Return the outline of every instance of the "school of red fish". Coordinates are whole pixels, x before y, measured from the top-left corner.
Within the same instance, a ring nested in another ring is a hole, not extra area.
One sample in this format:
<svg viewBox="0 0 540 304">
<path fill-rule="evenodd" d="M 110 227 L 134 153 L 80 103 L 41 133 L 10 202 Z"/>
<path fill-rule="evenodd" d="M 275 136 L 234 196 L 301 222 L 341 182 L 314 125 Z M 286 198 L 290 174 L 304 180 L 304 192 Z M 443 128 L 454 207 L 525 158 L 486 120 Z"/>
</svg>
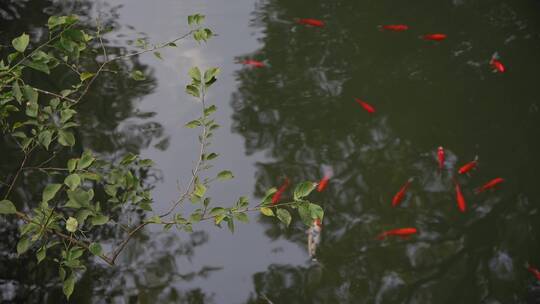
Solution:
<svg viewBox="0 0 540 304">
<path fill-rule="evenodd" d="M 315 219 L 312 225 L 308 231 L 308 249 L 310 256 L 314 259 L 316 249 L 320 241 L 320 234 L 322 230 L 322 225 L 320 219 Z M 382 240 L 395 236 L 405 239 L 420 232 L 414 227 L 403 227 L 381 232 L 375 239 Z M 467 210 L 467 204 L 460 185 L 455 177 L 452 177 L 456 198 L 457 210 L 464 214 Z M 391 203 L 391 207 L 397 207 L 404 199 L 414 179 L 411 176 L 393 197 Z M 494 190 L 505 181 L 502 177 L 498 177 L 473 190 L 476 195 L 489 190 Z M 307 18 L 299 18 L 294 21 L 300 25 L 321 28 L 326 26 L 325 22 L 317 19 Z M 496 53 L 489 61 L 489 65 L 493 72 L 500 73 L 506 72 L 506 68 Z M 409 26 L 403 24 L 378 25 L 379 31 L 402 32 L 409 30 Z M 476 169 L 478 165 L 478 155 L 473 160 L 460 167 L 456 172 L 460 175 L 470 174 L 472 170 Z M 277 204 L 288 187 L 291 182 L 286 177 L 283 183 L 274 194 L 272 198 L 272 204 Z M 325 191 L 333 174 L 331 170 L 326 170 L 322 178 L 318 183 L 316 189 L 319 192 Z M 436 153 L 437 162 L 439 173 L 445 168 L 445 152 L 443 146 L 438 146 Z M 442 33 L 431 33 L 420 36 L 421 39 L 439 42 L 446 40 L 448 36 Z M 354 99 L 364 110 L 370 114 L 375 114 L 376 110 L 374 106 L 356 97 Z M 246 59 L 240 63 L 257 68 L 262 68 L 267 66 L 264 62 L 251 59 Z M 537 280 L 540 281 L 540 270 L 530 265 L 527 265 L 527 270 L 532 273 Z"/>
</svg>

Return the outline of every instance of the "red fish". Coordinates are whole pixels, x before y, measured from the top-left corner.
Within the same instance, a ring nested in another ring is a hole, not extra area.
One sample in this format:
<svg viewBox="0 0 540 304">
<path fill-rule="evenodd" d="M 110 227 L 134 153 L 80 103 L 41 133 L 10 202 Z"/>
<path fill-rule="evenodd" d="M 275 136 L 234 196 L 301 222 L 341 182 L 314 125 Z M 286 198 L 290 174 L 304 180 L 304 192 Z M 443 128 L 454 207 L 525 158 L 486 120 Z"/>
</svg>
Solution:
<svg viewBox="0 0 540 304">
<path fill-rule="evenodd" d="M 437 155 L 439 167 L 440 170 L 443 169 L 445 160 L 445 154 L 444 150 L 442 146 L 439 146 L 437 151 Z"/>
<path fill-rule="evenodd" d="M 288 187 L 290 182 L 288 178 L 286 177 L 284 182 L 280 187 L 274 194 L 272 198 L 272 205 L 274 205 L 278 203 L 281 199 L 281 197 L 283 193 L 287 188 Z"/>
<path fill-rule="evenodd" d="M 389 236 L 398 236 L 404 239 L 408 238 L 410 235 L 415 234 L 418 232 L 416 228 L 397 228 L 399 229 L 395 229 L 387 231 L 386 231 L 377 236 L 377 239 L 382 240 Z"/>
<path fill-rule="evenodd" d="M 490 64 L 494 70 L 494 71 L 498 72 L 503 73 L 507 70 L 506 69 L 502 62 L 500 60 L 493 58 L 492 58 L 490 62 Z"/>
<path fill-rule="evenodd" d="M 329 167 L 328 166 L 325 170 L 325 172 L 323 177 L 319 182 L 317 186 L 317 190 L 318 192 L 322 192 L 327 186 L 330 179 L 333 175 L 333 172 L 331 168 Z"/>
<path fill-rule="evenodd" d="M 456 195 L 456 200 L 458 208 L 462 213 L 466 211 L 466 202 L 462 193 L 461 188 L 457 181 L 454 179 Z"/>
<path fill-rule="evenodd" d="M 476 156 L 474 160 L 466 164 L 459 168 L 458 173 L 460 174 L 464 174 L 470 171 L 475 168 L 478 164 L 478 156 Z"/>
<path fill-rule="evenodd" d="M 296 20 L 296 22 L 299 24 L 307 25 L 315 27 L 324 27 L 325 25 L 325 23 L 323 21 L 315 19 L 307 18 L 301 18 Z"/>
<path fill-rule="evenodd" d="M 371 105 L 357 98 L 355 98 L 356 102 L 360 104 L 366 111 L 370 113 L 374 113 L 376 112 L 375 108 Z"/>
<path fill-rule="evenodd" d="M 245 59 L 247 60 L 242 61 L 242 64 L 248 65 L 259 68 L 265 67 L 265 64 L 263 62 L 255 60 L 249 59 Z"/>
<path fill-rule="evenodd" d="M 408 189 L 413 180 L 413 178 L 412 177 L 407 180 L 407 181 L 401 188 L 394 196 L 392 200 L 392 207 L 396 207 L 402 200 L 406 193 L 406 192 Z"/>
<path fill-rule="evenodd" d="M 502 178 L 496 178 L 488 182 L 482 186 L 476 189 L 475 192 L 477 194 L 485 191 L 486 190 L 493 188 L 504 181 L 504 179 Z"/>
<path fill-rule="evenodd" d="M 540 281 L 540 271 L 536 268 L 533 267 L 529 265 L 527 268 L 527 270 L 533 274 L 536 278 L 536 279 Z"/>
<path fill-rule="evenodd" d="M 440 41 L 447 39 L 447 35 L 445 34 L 436 33 L 434 34 L 427 34 L 421 37 L 425 40 Z"/>
<path fill-rule="evenodd" d="M 408 30 L 409 27 L 406 25 L 400 24 L 396 24 L 398 25 L 384 25 L 380 26 L 381 31 L 382 30 L 385 30 L 397 32 L 400 32 Z"/>
</svg>

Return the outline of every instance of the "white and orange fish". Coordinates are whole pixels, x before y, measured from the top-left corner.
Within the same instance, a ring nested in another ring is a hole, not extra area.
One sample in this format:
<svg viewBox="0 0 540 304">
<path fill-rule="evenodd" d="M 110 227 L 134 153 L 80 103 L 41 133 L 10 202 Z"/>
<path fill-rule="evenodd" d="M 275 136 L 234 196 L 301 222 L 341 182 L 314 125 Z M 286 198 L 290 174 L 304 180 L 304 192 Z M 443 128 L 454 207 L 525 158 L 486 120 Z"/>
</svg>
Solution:
<svg viewBox="0 0 540 304">
<path fill-rule="evenodd" d="M 333 171 L 331 167 L 328 167 L 324 169 L 324 174 L 322 178 L 317 185 L 317 191 L 320 192 L 324 191 L 328 184 L 330 179 L 333 175 Z"/>
<path fill-rule="evenodd" d="M 322 224 L 321 220 L 317 218 L 317 219 L 313 220 L 313 222 L 311 226 L 308 230 L 307 232 L 308 236 L 308 252 L 313 261 L 316 261 L 316 255 L 317 249 L 321 241 Z"/>
</svg>

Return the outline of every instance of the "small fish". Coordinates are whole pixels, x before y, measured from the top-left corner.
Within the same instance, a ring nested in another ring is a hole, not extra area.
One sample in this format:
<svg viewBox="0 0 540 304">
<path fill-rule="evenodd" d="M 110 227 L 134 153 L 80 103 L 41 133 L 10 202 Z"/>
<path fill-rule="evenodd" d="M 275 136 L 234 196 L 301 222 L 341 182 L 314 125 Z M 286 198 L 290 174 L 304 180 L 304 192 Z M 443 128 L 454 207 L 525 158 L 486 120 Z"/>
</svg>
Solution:
<svg viewBox="0 0 540 304">
<path fill-rule="evenodd" d="M 436 33 L 434 34 L 427 34 L 421 37 L 425 40 L 440 41 L 447 39 L 447 35 L 445 34 Z"/>
<path fill-rule="evenodd" d="M 307 25 L 315 27 L 324 27 L 325 25 L 326 24 L 322 21 L 317 19 L 305 18 L 301 18 L 296 20 L 296 22 L 299 24 Z"/>
<path fill-rule="evenodd" d="M 263 62 L 251 59 L 247 59 L 243 61 L 240 63 L 247 65 L 248 65 L 259 68 L 265 67 L 265 64 Z"/>
<path fill-rule="evenodd" d="M 394 196 L 392 200 L 392 207 L 396 207 L 402 200 L 406 193 L 406 192 L 408 189 L 413 180 L 413 178 L 412 177 L 407 180 L 407 181 L 401 188 Z"/>
<path fill-rule="evenodd" d="M 308 236 L 308 250 L 309 254 L 312 259 L 312 260 L 316 261 L 315 255 L 316 255 L 317 248 L 320 243 L 321 239 L 322 225 L 321 220 L 317 218 L 313 222 L 311 227 L 309 228 L 307 232 Z"/>
<path fill-rule="evenodd" d="M 466 202 L 462 193 L 461 188 L 456 179 L 454 179 L 455 188 L 456 196 L 456 200 L 458 208 L 462 213 L 466 211 Z"/>
<path fill-rule="evenodd" d="M 400 32 L 408 30 L 410 28 L 406 25 L 400 24 L 394 24 L 390 25 L 382 25 L 378 27 L 382 30 L 385 30 L 397 32 Z"/>
<path fill-rule="evenodd" d="M 281 199 L 281 197 L 283 193 L 287 188 L 288 187 L 290 182 L 288 178 L 286 177 L 284 182 L 280 187 L 274 194 L 272 198 L 272 205 L 274 205 L 278 203 Z"/>
<path fill-rule="evenodd" d="M 527 270 L 533 274 L 536 278 L 539 282 L 540 280 L 540 270 L 539 270 L 536 268 L 530 265 L 527 268 Z"/>
<path fill-rule="evenodd" d="M 382 240 L 389 236 L 398 236 L 404 239 L 408 238 L 410 235 L 415 234 L 419 231 L 415 228 L 397 228 L 399 229 L 395 229 L 387 231 L 386 231 L 377 236 L 377 240 Z"/>
<path fill-rule="evenodd" d="M 375 108 L 371 105 L 357 98 L 355 98 L 356 102 L 360 104 L 366 111 L 370 113 L 374 113 L 376 112 Z"/>
<path fill-rule="evenodd" d="M 445 158 L 445 154 L 444 150 L 442 146 L 439 146 L 437 150 L 437 156 L 438 160 L 439 170 L 442 170 L 444 166 Z"/>
<path fill-rule="evenodd" d="M 490 64 L 496 73 L 497 72 L 503 73 L 507 70 L 506 69 L 502 62 L 499 60 L 495 58 L 493 58 L 490 60 Z"/>
<path fill-rule="evenodd" d="M 473 161 L 470 162 L 466 164 L 459 168 L 458 172 L 459 174 L 463 174 L 467 173 L 473 169 L 478 165 L 478 156 L 476 156 Z"/>
<path fill-rule="evenodd" d="M 486 190 L 493 188 L 504 181 L 504 179 L 502 178 L 496 178 L 492 180 L 483 185 L 475 190 L 475 193 L 478 194 L 485 191 Z"/>
<path fill-rule="evenodd" d="M 325 170 L 323 178 L 321 179 L 317 185 L 317 190 L 318 192 L 322 192 L 327 186 L 330 179 L 333 175 L 333 172 L 331 168 L 329 167 L 325 169 Z"/>
</svg>

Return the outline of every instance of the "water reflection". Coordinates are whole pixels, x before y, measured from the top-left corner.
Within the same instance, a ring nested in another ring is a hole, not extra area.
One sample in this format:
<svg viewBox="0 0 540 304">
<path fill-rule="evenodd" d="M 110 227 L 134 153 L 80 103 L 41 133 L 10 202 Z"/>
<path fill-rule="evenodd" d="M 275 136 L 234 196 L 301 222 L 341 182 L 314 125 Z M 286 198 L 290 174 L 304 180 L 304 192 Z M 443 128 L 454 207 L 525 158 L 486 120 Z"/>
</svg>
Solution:
<svg viewBox="0 0 540 304">
<path fill-rule="evenodd" d="M 540 96 L 533 87 L 534 70 L 519 66 L 519 75 L 502 76 L 490 73 L 487 61 L 494 52 L 504 48 L 506 59 L 518 65 L 520 60 L 534 60 L 528 48 L 540 49 L 537 29 L 533 40 L 523 37 L 524 28 L 511 26 L 507 20 L 528 24 L 540 17 L 537 12 L 532 16 L 527 7 L 497 1 L 481 8 L 458 2 L 460 10 L 438 7 L 385 2 L 321 1 L 305 2 L 261 1 L 255 14 L 255 26 L 263 27 L 262 49 L 244 56 L 266 61 L 269 67 L 257 69 L 244 68 L 237 73 L 239 88 L 232 98 L 233 130 L 244 136 L 247 154 L 265 151 L 272 160 L 258 163 L 256 196 L 286 176 L 295 182 L 321 179 L 323 165 L 332 165 L 335 173 L 327 192 L 314 194 L 313 201 L 322 203 L 326 214 L 320 255 L 322 279 L 320 285 L 311 290 L 307 279 L 311 273 L 310 266 L 274 265 L 252 277 L 257 291 L 248 302 L 265 303 L 264 296 L 277 303 L 447 303 L 519 302 L 538 295 L 526 290 L 535 284 L 523 265 L 529 260 L 538 260 L 540 248 L 537 238 L 540 228 L 537 203 L 539 192 L 534 180 L 540 165 L 536 156 L 540 149 L 536 138 L 540 132 L 540 120 L 528 110 Z M 457 167 L 473 158 L 478 153 L 481 167 L 471 177 L 459 177 L 470 210 L 465 216 L 458 213 L 451 178 Z M 304 227 L 297 221 L 287 232 L 277 227 L 274 222 L 264 219 L 268 235 L 274 239 L 282 237 L 305 247 Z M 376 241 L 375 236 L 384 229 L 415 225 L 421 234 L 409 240 Z M 498 191 L 475 196 L 471 189 L 498 175 L 507 177 L 508 183 Z M 378 32 L 376 26 L 389 20 L 414 24 L 414 31 L 399 35 Z M 416 177 L 409 194 L 399 208 L 390 208 L 391 197 L 410 176 Z M 436 28 L 453 38 L 441 44 L 426 43 L 414 36 Z M 324 19 L 328 25 L 325 29 L 305 28 L 292 23 L 294 17 L 312 17 Z M 434 151 L 439 144 L 447 148 L 446 169 L 439 175 Z M 354 102 L 353 97 L 364 98 L 379 110 L 371 117 Z M 445 22 L 449 14 L 465 22 L 459 25 Z M 499 36 L 519 36 L 504 46 Z M 483 35 L 495 29 L 505 31 L 494 37 Z M 514 111 L 507 111 L 510 97 Z M 480 63 L 472 67 L 468 64 L 471 60 Z M 417 16 L 430 16 L 420 21 Z"/>
</svg>

